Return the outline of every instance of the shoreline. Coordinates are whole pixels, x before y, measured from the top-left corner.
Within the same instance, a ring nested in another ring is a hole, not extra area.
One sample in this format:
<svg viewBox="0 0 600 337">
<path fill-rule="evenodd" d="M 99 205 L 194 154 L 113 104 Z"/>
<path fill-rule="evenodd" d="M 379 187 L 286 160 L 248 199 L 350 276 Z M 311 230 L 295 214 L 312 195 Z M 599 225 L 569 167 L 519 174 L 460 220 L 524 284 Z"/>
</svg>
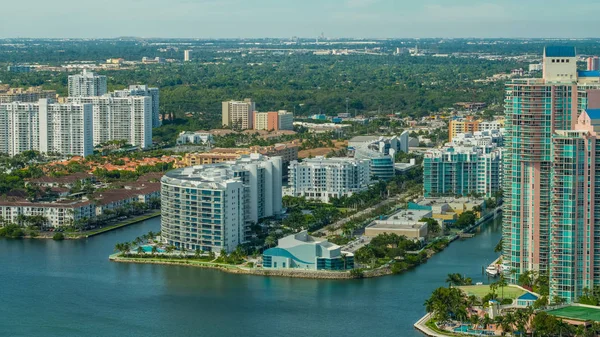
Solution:
<svg viewBox="0 0 600 337">
<path fill-rule="evenodd" d="M 123 257 L 117 253 L 109 256 L 109 260 L 113 262 L 124 263 L 149 264 L 172 265 L 200 268 L 215 269 L 224 272 L 234 274 L 296 278 L 313 279 L 347 280 L 395 275 L 389 267 L 382 267 L 371 270 L 362 270 L 362 275 L 352 275 L 349 270 L 344 272 L 288 269 L 279 269 L 275 270 L 250 268 L 240 266 L 215 263 L 202 261 L 172 259 L 164 258 L 155 258 L 151 257 L 147 258 Z M 492 212 L 488 213 L 477 221 L 476 224 L 466 229 L 462 233 L 469 232 L 489 221 L 494 219 L 501 214 L 501 205 Z M 461 237 L 458 234 L 449 240 L 448 244 L 444 250 L 454 241 Z M 443 252 L 443 250 L 427 257 L 427 260 L 433 256 Z M 397 274 L 403 274 L 404 270 Z M 413 267 L 415 269 L 418 265 Z"/>
<path fill-rule="evenodd" d="M 113 262 L 124 263 L 149 264 L 182 266 L 200 268 L 213 269 L 232 274 L 260 276 L 312 279 L 347 280 L 378 277 L 394 275 L 390 268 L 379 268 L 372 270 L 363 271 L 362 275 L 358 276 L 353 275 L 348 271 L 323 271 L 309 270 L 287 269 L 275 269 L 271 270 L 267 269 L 250 268 L 241 266 L 199 261 L 195 261 L 192 259 L 184 260 L 172 259 L 142 258 L 122 257 L 117 253 L 109 256 L 109 260 Z"/>
<path fill-rule="evenodd" d="M 66 240 L 79 240 L 88 238 L 108 232 L 131 225 L 160 216 L 161 214 L 160 210 L 154 212 L 137 216 L 133 218 L 122 221 L 112 225 L 107 226 L 97 229 L 86 232 L 76 233 L 54 232 L 45 232 L 42 234 L 33 237 L 29 236 L 24 236 L 20 238 L 10 238 L 13 239 L 30 239 L 34 240 L 38 239 L 47 240 L 54 240 L 53 236 L 57 233 L 62 233 L 64 236 L 64 238 L 57 241 Z"/>
</svg>

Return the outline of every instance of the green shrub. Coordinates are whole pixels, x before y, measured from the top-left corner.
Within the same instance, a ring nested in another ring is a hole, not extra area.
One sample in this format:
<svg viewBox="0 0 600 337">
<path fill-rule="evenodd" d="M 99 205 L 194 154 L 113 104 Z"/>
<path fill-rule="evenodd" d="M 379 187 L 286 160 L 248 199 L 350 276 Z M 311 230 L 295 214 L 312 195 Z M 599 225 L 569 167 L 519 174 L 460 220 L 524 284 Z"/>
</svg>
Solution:
<svg viewBox="0 0 600 337">
<path fill-rule="evenodd" d="M 353 269 L 350 271 L 350 275 L 354 278 L 362 278 L 364 277 L 364 273 L 362 269 Z"/>
<path fill-rule="evenodd" d="M 58 240 L 56 241 L 64 240 L 65 238 L 64 234 L 62 232 L 58 232 L 53 235 L 53 240 Z"/>
</svg>

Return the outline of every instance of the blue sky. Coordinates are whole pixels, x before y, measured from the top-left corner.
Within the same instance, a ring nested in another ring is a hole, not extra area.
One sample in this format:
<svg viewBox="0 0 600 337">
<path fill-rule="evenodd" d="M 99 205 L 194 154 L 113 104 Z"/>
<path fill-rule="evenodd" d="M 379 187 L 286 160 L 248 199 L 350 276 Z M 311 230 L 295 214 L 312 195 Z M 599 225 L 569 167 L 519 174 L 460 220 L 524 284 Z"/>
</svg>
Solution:
<svg viewBox="0 0 600 337">
<path fill-rule="evenodd" d="M 597 19 L 600 15 L 600 1 L 583 0 L 413 0 L 167 0 L 15 0 L 1 4 L 0 37 L 115 37 L 119 36 L 212 38 L 225 37 L 313 37 L 323 33 L 329 37 L 598 37 Z"/>
</svg>

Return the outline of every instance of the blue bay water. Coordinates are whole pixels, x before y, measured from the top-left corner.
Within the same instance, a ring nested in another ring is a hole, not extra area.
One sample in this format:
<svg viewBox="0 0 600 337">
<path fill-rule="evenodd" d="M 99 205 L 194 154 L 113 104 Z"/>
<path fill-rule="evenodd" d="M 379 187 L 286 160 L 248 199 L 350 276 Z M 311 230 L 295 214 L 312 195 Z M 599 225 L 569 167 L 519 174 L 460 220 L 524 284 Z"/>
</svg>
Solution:
<svg viewBox="0 0 600 337">
<path fill-rule="evenodd" d="M 117 242 L 129 241 L 147 232 L 160 230 L 160 219 L 157 218 L 81 241 L 24 240 L 0 240 L 0 336 L 48 337 L 53 336 L 263 336 L 423 336 L 413 329 L 413 325 L 424 313 L 423 302 L 436 287 L 443 286 L 447 273 L 460 273 L 473 278 L 475 282 L 487 280 L 481 273 L 482 268 L 498 256 L 492 251 L 500 238 L 500 219 L 481 228 L 475 238 L 454 242 L 444 251 L 431 258 L 427 263 L 401 275 L 351 281 L 309 280 L 237 275 L 189 267 L 111 263 L 108 258 Z"/>
</svg>

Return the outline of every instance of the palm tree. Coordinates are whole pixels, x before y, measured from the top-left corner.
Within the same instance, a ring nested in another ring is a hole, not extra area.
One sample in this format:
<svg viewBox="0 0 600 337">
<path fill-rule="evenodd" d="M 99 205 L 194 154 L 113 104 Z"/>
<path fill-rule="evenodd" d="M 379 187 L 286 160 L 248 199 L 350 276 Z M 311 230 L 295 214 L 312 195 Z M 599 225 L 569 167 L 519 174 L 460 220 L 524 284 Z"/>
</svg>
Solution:
<svg viewBox="0 0 600 337">
<path fill-rule="evenodd" d="M 467 299 L 467 304 L 469 308 L 472 308 L 478 304 L 479 304 L 479 302 L 478 298 L 474 295 L 470 295 Z"/>
<path fill-rule="evenodd" d="M 201 252 L 200 248 L 196 248 L 195 253 L 194 255 L 196 259 L 199 259 L 200 258 Z"/>
<path fill-rule="evenodd" d="M 181 244 L 183 245 L 180 245 L 180 252 L 183 258 L 187 258 L 187 250 L 185 246 L 185 245 Z"/>
<path fill-rule="evenodd" d="M 483 329 L 487 329 L 488 325 L 492 323 L 494 321 L 488 316 L 490 315 L 486 314 L 485 315 L 482 319 Z"/>
<path fill-rule="evenodd" d="M 265 242 L 265 243 L 269 248 L 274 246 L 275 244 L 276 246 L 276 240 L 272 235 L 271 237 L 270 235 L 266 237 Z"/>
<path fill-rule="evenodd" d="M 137 253 L 141 255 L 144 254 L 144 250 L 142 246 L 138 246 L 137 249 Z"/>
<path fill-rule="evenodd" d="M 158 253 L 158 249 L 156 245 L 152 246 L 152 255 L 156 255 L 154 254 Z"/>
<path fill-rule="evenodd" d="M 508 285 L 508 284 L 503 273 L 501 273 L 498 281 L 496 282 L 497 284 L 501 289 L 502 295 L 501 294 L 503 300 L 504 298 L 503 291 L 504 287 Z"/>
</svg>

